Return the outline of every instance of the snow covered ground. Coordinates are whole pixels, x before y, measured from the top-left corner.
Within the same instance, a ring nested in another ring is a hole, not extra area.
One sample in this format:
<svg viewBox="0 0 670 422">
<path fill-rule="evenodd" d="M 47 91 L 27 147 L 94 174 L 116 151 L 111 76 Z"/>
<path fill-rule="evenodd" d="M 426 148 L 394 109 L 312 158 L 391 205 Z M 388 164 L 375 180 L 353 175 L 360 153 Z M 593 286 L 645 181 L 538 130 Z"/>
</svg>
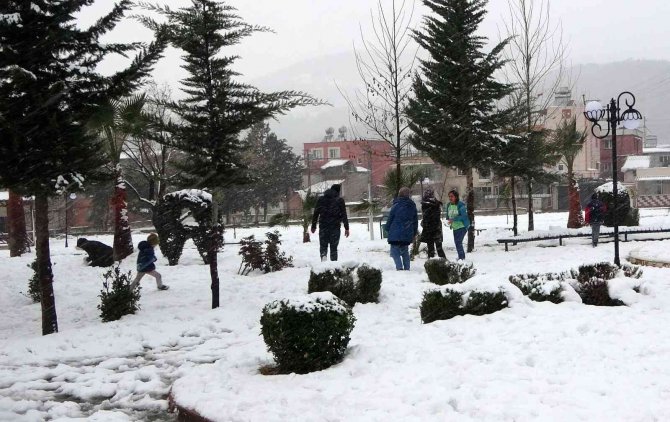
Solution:
<svg viewBox="0 0 670 422">
<path fill-rule="evenodd" d="M 178 266 L 168 268 L 166 260 L 160 257 L 158 269 L 171 290 L 157 291 L 152 279 L 144 278 L 140 311 L 117 322 L 101 323 L 98 309 L 102 269 L 82 266 L 82 251 L 64 247 L 62 239 L 51 240 L 60 333 L 41 337 L 40 307 L 24 296 L 33 255 L 10 259 L 7 251 L 0 251 L 0 421 L 84 420 L 97 421 L 174 420 L 167 412 L 166 395 L 175 379 L 193 380 L 197 374 L 212 382 L 193 385 L 188 399 L 209 416 L 222 421 L 358 421 L 417 420 L 499 421 L 544 420 L 653 421 L 670 420 L 670 269 L 644 268 L 643 281 L 647 294 L 629 308 L 600 308 L 574 303 L 553 304 L 518 301 L 510 308 L 488 316 L 467 316 L 423 325 L 419 318 L 419 306 L 424 290 L 435 287 L 426 281 L 422 257 L 413 263 L 411 272 L 396 272 L 384 241 L 370 241 L 365 225 L 354 224 L 351 238 L 341 238 L 340 259 L 367 262 L 385 270 L 379 304 L 358 304 L 353 308 L 357 319 L 345 361 L 326 370 L 305 375 L 262 376 L 257 368 L 272 361 L 260 335 L 259 317 L 263 305 L 273 300 L 305 293 L 310 265 L 318 261 L 318 243 L 301 244 L 301 228 L 281 229 L 284 250 L 294 257 L 295 268 L 268 275 L 237 276 L 239 261 L 236 246 L 229 246 L 220 254 L 221 308 L 210 310 L 209 274 L 190 241 Z M 506 252 L 494 240 L 509 233 L 505 215 L 477 218 L 477 228 L 487 228 L 477 240 L 477 251 L 468 255 L 482 277 L 505 281 L 510 274 L 567 270 L 581 264 L 613 259 L 612 243 L 606 241 L 594 250 L 587 239 L 570 239 L 558 248 L 552 242 L 521 244 Z M 669 210 L 642 210 L 641 225 L 670 226 Z M 564 228 L 566 213 L 536 214 L 537 229 Z M 668 250 L 670 240 L 620 243 L 622 258 L 641 246 Z M 253 233 L 260 237 L 266 229 L 237 230 L 237 238 Z M 456 255 L 449 235 L 445 237 L 448 258 Z M 123 263 L 122 268 L 133 269 L 135 254 Z M 136 244 L 146 236 L 138 233 L 133 237 Z M 111 245 L 111 237 L 99 237 L 103 241 Z M 230 230 L 225 240 L 234 241 Z"/>
</svg>

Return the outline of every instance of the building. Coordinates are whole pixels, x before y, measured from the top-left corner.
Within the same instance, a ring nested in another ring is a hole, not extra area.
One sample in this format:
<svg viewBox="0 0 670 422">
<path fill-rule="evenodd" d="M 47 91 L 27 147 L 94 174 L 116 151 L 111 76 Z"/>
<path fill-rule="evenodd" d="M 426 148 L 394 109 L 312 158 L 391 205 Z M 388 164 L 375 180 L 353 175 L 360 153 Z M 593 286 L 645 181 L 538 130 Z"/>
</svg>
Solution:
<svg viewBox="0 0 670 422">
<path fill-rule="evenodd" d="M 628 157 L 643 155 L 643 133 L 639 130 L 627 130 L 620 127 L 617 131 L 617 156 L 618 176 L 619 180 L 624 180 L 624 173 L 622 169 Z M 612 138 L 610 136 L 602 140 L 600 150 L 601 169 L 600 176 L 603 178 L 612 178 Z"/>
<path fill-rule="evenodd" d="M 624 184 L 632 189 L 633 202 L 635 206 L 639 208 L 652 207 L 670 207 L 670 146 L 656 146 L 643 148 L 643 155 L 631 156 L 627 157 L 622 167 Z"/>
</svg>

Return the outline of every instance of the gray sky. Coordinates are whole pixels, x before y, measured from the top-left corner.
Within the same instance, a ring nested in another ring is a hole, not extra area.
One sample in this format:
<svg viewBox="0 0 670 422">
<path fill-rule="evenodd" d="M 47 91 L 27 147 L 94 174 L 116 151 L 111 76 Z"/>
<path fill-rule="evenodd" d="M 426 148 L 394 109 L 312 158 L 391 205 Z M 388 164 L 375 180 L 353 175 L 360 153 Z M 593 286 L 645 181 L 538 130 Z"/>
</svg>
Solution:
<svg viewBox="0 0 670 422">
<path fill-rule="evenodd" d="M 323 56 L 352 54 L 352 43 L 360 43 L 359 23 L 365 32 L 369 27 L 370 10 L 376 6 L 377 0 L 232 0 L 228 3 L 238 8 L 239 15 L 247 22 L 272 28 L 276 33 L 258 33 L 248 38 L 233 52 L 242 56 L 234 68 L 244 75 L 242 81 L 258 83 L 264 88 L 262 81 L 269 74 L 277 81 L 277 73 L 290 66 L 292 73 L 300 72 L 304 62 L 305 73 L 310 75 L 310 83 L 305 90 L 320 84 L 332 84 L 337 77 L 326 69 L 309 69 L 309 61 Z M 629 59 L 647 59 L 670 60 L 670 37 L 665 23 L 670 16 L 670 0 L 639 0 L 635 2 L 620 0 L 552 0 L 551 5 L 551 18 L 562 25 L 564 38 L 568 45 L 568 64 L 604 63 Z M 480 29 L 482 34 L 497 41 L 499 31 L 507 14 L 508 0 L 489 0 L 488 14 Z M 157 81 L 171 83 L 177 91 L 177 81 L 185 75 L 179 67 L 179 53 L 172 49 L 157 67 L 155 74 Z M 125 21 L 109 35 L 109 39 L 129 41 L 150 40 L 151 33 L 135 22 Z M 85 24 L 111 8 L 111 0 L 98 0 L 93 6 L 86 8 L 80 17 L 81 25 Z M 189 0 L 163 0 L 160 4 L 177 7 L 189 4 Z M 121 60 L 115 59 L 105 63 L 102 70 L 107 73 L 118 66 Z M 414 21 L 418 24 L 425 9 L 417 0 Z M 631 75 L 631 85 L 637 85 L 644 82 L 634 80 L 635 75 Z M 391 0 L 382 0 L 384 5 L 391 5 Z M 295 86 L 287 86 L 286 89 L 302 89 Z M 332 103 L 338 99 L 328 98 Z M 272 85 L 271 89 L 281 89 Z M 620 90 L 626 87 L 614 87 Z"/>
</svg>

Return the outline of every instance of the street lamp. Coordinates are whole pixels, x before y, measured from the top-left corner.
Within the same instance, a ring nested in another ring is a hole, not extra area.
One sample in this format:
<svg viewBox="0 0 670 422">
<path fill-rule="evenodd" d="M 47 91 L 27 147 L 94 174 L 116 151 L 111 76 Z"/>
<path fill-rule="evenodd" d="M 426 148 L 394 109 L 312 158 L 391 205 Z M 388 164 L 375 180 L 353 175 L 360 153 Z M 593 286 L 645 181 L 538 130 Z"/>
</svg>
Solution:
<svg viewBox="0 0 670 422">
<path fill-rule="evenodd" d="M 623 91 L 616 99 L 612 98 L 605 108 L 597 101 L 592 101 L 586 104 L 584 114 L 587 120 L 592 123 L 591 132 L 596 138 L 603 139 L 611 134 L 612 144 L 612 160 L 613 198 L 614 204 L 612 212 L 613 216 L 614 232 L 614 247 L 615 251 L 614 262 L 617 266 L 620 266 L 619 252 L 619 234 L 617 216 L 618 176 L 617 153 L 617 125 L 622 124 L 625 129 L 635 129 L 639 126 L 642 119 L 641 113 L 632 107 L 635 105 L 635 96 L 627 91 Z M 622 112 L 620 107 L 622 98 L 625 102 L 626 110 Z M 605 121 L 607 126 L 606 131 L 600 124 L 601 121 Z"/>
<path fill-rule="evenodd" d="M 68 198 L 73 200 L 77 197 L 75 193 L 73 192 L 68 195 L 66 193 L 65 198 L 65 246 L 67 249 L 68 245 Z"/>
</svg>

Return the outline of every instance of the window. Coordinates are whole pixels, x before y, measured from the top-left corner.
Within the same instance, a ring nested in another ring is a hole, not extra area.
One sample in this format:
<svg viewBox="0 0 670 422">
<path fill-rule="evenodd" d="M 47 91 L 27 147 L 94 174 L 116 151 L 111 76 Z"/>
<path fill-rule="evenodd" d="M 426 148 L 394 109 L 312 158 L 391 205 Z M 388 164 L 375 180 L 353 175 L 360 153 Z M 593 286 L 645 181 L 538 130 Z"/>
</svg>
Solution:
<svg viewBox="0 0 670 422">
<path fill-rule="evenodd" d="M 323 159 L 323 150 L 319 148 L 317 149 L 312 149 L 310 152 L 311 158 L 316 160 L 320 160 Z"/>
<path fill-rule="evenodd" d="M 563 171 L 565 170 L 565 166 L 562 164 L 558 164 L 558 171 Z"/>
<path fill-rule="evenodd" d="M 602 167 L 601 165 L 603 171 L 607 171 L 611 170 L 611 166 L 610 163 L 606 162 L 607 163 L 602 163 Z"/>
<path fill-rule="evenodd" d="M 662 190 L 663 184 L 662 186 L 662 181 L 658 181 L 655 183 L 654 190 L 655 194 L 659 195 L 663 193 L 663 188 Z"/>
<path fill-rule="evenodd" d="M 466 176 L 466 172 L 463 170 L 459 168 L 458 170 L 457 168 L 457 175 L 460 176 Z"/>
<path fill-rule="evenodd" d="M 662 156 L 659 157 L 659 159 L 662 167 L 669 167 L 670 165 L 670 156 L 666 155 Z"/>
<path fill-rule="evenodd" d="M 565 119 L 570 119 L 572 117 L 571 110 L 569 109 L 563 109 L 562 112 L 562 117 Z"/>
<path fill-rule="evenodd" d="M 612 149 L 612 141 L 611 139 L 607 139 L 605 140 L 604 141 L 604 148 L 607 149 Z"/>
<path fill-rule="evenodd" d="M 360 166 L 362 163 L 362 158 L 359 157 L 357 160 L 357 162 Z"/>
<path fill-rule="evenodd" d="M 328 148 L 328 158 L 331 159 L 339 159 L 340 157 L 340 148 L 338 147 L 332 147 Z"/>
</svg>

